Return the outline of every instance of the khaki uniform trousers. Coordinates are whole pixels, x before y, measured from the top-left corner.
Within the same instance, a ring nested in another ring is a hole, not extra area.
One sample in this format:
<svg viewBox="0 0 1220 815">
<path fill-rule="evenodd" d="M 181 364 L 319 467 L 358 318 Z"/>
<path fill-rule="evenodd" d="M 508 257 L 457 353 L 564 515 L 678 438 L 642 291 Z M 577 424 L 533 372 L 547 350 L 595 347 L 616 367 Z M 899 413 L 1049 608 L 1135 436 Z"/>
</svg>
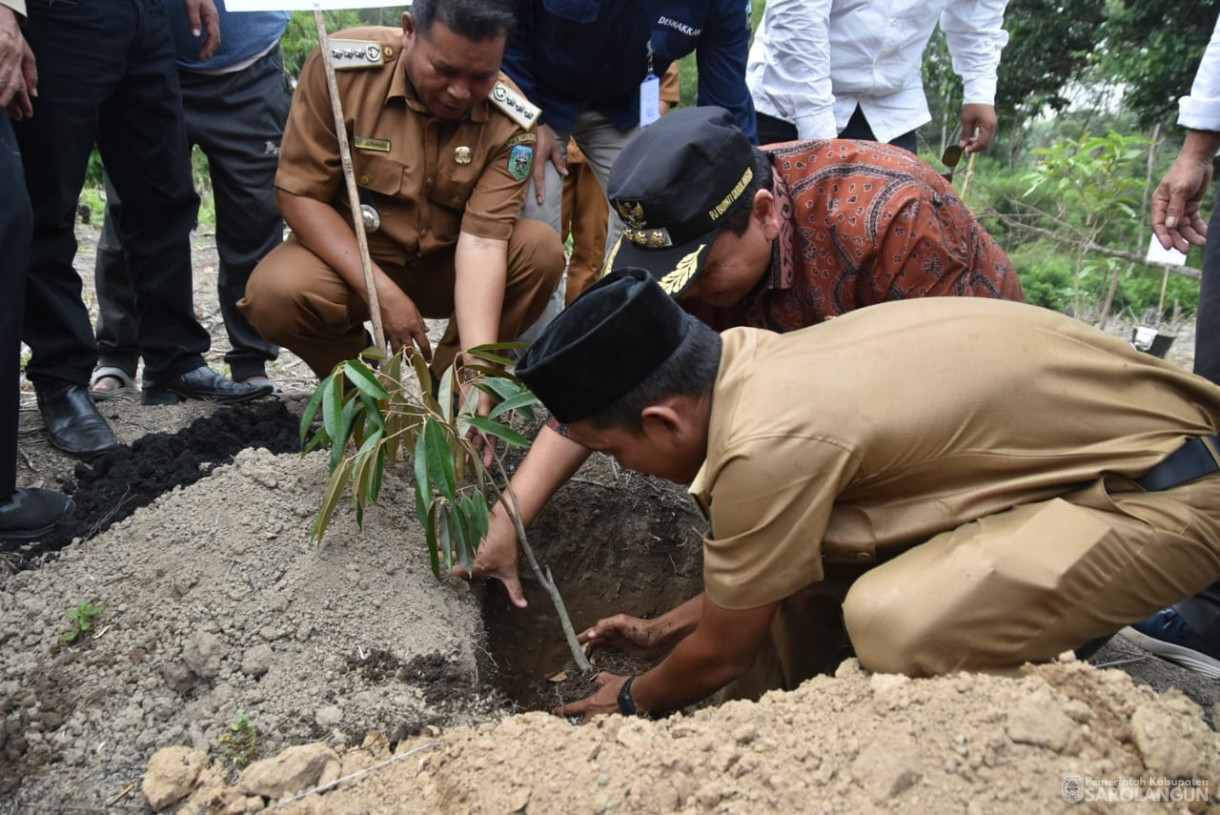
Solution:
<svg viewBox="0 0 1220 815">
<path fill-rule="evenodd" d="M 336 272 L 292 237 L 265 257 L 251 275 L 241 307 L 264 338 L 294 352 L 305 361 L 319 378 L 329 375 L 336 364 L 357 357 L 369 344 L 362 324 L 370 318 L 367 304 Z M 517 220 L 509 240 L 507 283 L 498 332 L 499 341 L 513 341 L 541 314 L 564 271 L 563 250 L 552 229 L 539 221 Z M 428 255 L 408 267 L 377 262 L 381 269 L 412 299 L 424 318 L 451 318 L 454 310 L 454 249 Z M 448 368 L 461 349 L 456 320 L 450 319 L 447 331 L 434 351 L 433 368 L 439 374 Z"/>
<path fill-rule="evenodd" d="M 568 174 L 563 181 L 561 227 L 564 235 L 572 234 L 573 247 L 566 278 L 565 305 L 570 305 L 573 300 L 601 276 L 608 232 L 609 205 L 596 174 L 573 141 L 568 148 Z"/>
<path fill-rule="evenodd" d="M 783 600 L 752 671 L 721 691 L 723 699 L 756 698 L 769 689 L 792 689 L 814 674 L 832 671 L 841 659 L 847 636 L 862 666 L 870 671 L 918 676 L 1010 667 L 1029 661 L 1044 661 L 1148 617 L 1220 578 L 1220 473 L 1163 491 L 1146 493 L 1127 479 L 1114 477 L 1052 500 L 1024 505 L 948 530 L 871 569 L 827 564 L 827 579 Z"/>
</svg>

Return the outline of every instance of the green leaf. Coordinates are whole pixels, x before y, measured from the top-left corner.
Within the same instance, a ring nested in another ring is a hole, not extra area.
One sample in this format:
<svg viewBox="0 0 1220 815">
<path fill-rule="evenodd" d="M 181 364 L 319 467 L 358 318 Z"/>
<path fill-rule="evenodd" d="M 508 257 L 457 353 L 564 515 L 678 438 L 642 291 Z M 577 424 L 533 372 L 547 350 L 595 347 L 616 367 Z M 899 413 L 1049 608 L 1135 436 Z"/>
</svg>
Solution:
<svg viewBox="0 0 1220 815">
<path fill-rule="evenodd" d="M 423 456 L 426 462 L 428 482 L 443 496 L 450 501 L 454 500 L 456 487 L 454 466 L 444 428 L 432 417 L 425 422 L 423 433 Z M 422 452 L 417 449 L 417 456 Z"/>
<path fill-rule="evenodd" d="M 481 346 L 467 350 L 466 353 L 470 355 L 486 361 L 505 366 L 511 366 L 516 363 L 511 358 L 484 350 L 481 350 L 486 346 Z"/>
<path fill-rule="evenodd" d="M 302 455 L 310 452 L 318 446 L 330 442 L 329 438 L 324 429 L 319 429 L 319 430 L 302 450 Z"/>
<path fill-rule="evenodd" d="M 420 444 L 414 457 L 414 483 L 416 494 L 416 510 L 417 518 L 422 525 L 427 524 L 432 502 L 433 491 L 428 478 L 426 456 Z"/>
<path fill-rule="evenodd" d="M 374 503 L 378 500 L 383 483 L 387 452 L 386 446 L 382 445 L 378 450 L 377 455 L 377 460 L 373 468 L 368 491 L 367 494 L 368 500 Z"/>
<path fill-rule="evenodd" d="M 314 525 L 311 535 L 312 540 L 321 540 L 328 525 L 344 489 L 347 485 L 351 475 L 352 463 L 351 459 L 345 459 L 338 469 L 332 472 L 320 511 Z"/>
<path fill-rule="evenodd" d="M 364 501 L 370 492 L 369 481 L 380 459 L 382 431 L 376 429 L 365 441 L 355 457 L 356 461 L 353 482 L 353 497 L 356 502 L 358 513 L 358 524 L 362 524 L 362 513 Z"/>
<path fill-rule="evenodd" d="M 430 565 L 435 578 L 439 579 L 440 575 L 440 562 L 438 548 L 438 543 L 436 533 L 436 517 L 439 502 L 431 504 L 425 525 L 426 539 L 430 556 Z"/>
<path fill-rule="evenodd" d="M 359 355 L 362 360 L 374 360 L 379 361 L 385 359 L 387 355 L 386 350 L 372 345 L 363 350 Z"/>
<path fill-rule="evenodd" d="M 463 495 L 455 505 L 455 513 L 460 540 L 465 543 L 469 543 L 474 536 L 477 527 L 472 524 L 472 519 L 470 516 L 471 506 L 471 497 L 468 495 Z M 477 538 L 473 544 L 477 546 Z"/>
<path fill-rule="evenodd" d="M 523 351 L 529 348 L 529 343 L 517 341 L 510 341 L 506 342 L 487 343 L 471 347 L 465 352 L 477 356 L 487 352 L 491 353 L 512 351 Z"/>
<path fill-rule="evenodd" d="M 436 397 L 440 407 L 441 414 L 447 423 L 453 421 L 453 401 L 454 379 L 456 366 L 451 364 L 442 375 L 440 379 L 440 386 Z"/>
<path fill-rule="evenodd" d="M 439 551 L 444 564 L 451 568 L 454 562 L 453 552 L 454 548 L 452 509 L 452 505 L 448 503 L 440 503 L 437 510 L 436 527 Z"/>
<path fill-rule="evenodd" d="M 343 440 L 341 444 L 336 443 L 332 449 L 331 464 L 332 470 L 337 466 L 345 451 L 355 425 L 355 416 L 363 410 L 363 403 L 352 397 L 343 406 L 339 422 L 339 437 Z"/>
<path fill-rule="evenodd" d="M 376 375 L 369 367 L 359 360 L 350 360 L 345 363 L 344 370 L 348 380 L 352 382 L 359 391 L 377 400 L 388 398 L 389 394 L 378 380 Z"/>
<path fill-rule="evenodd" d="M 489 531 L 489 524 L 490 508 L 487 502 L 486 496 L 481 492 L 476 492 L 471 496 L 474 512 L 471 517 L 476 523 L 475 531 L 478 539 L 480 541 L 486 537 Z"/>
<path fill-rule="evenodd" d="M 417 352 L 413 352 L 410 357 L 410 361 L 412 365 L 423 395 L 427 397 L 433 395 L 433 385 L 431 371 L 423 357 Z"/>
<path fill-rule="evenodd" d="M 504 400 L 491 411 L 488 418 L 494 419 L 506 413 L 519 409 L 534 405 L 539 404 L 540 400 L 531 392 L 527 390 L 523 390 L 514 396 Z"/>
<path fill-rule="evenodd" d="M 312 424 L 317 411 L 321 404 L 325 390 L 327 387 L 331 377 L 327 377 L 316 387 L 314 392 L 306 406 L 302 415 L 300 426 L 300 441 L 304 445 L 310 428 Z M 317 442 L 317 436 L 315 435 L 315 445 Z"/>
<path fill-rule="evenodd" d="M 529 446 L 529 440 L 518 432 L 506 426 L 488 418 L 474 415 L 467 420 L 469 424 L 488 434 L 496 437 L 511 445 L 525 447 Z"/>
<path fill-rule="evenodd" d="M 384 433 L 387 432 L 387 428 L 385 419 L 381 412 L 379 402 L 365 392 L 361 391 L 359 395 L 361 401 L 365 408 L 366 420 L 366 433 L 367 431 L 367 424 L 371 424 Z"/>
<path fill-rule="evenodd" d="M 331 377 L 323 392 L 322 406 L 323 412 L 323 426 L 335 448 L 341 450 L 346 445 L 347 437 L 342 432 L 342 412 L 343 406 L 341 377 Z M 332 457 L 331 471 L 336 467 L 336 460 Z"/>
<path fill-rule="evenodd" d="M 475 386 L 498 400 L 507 400 L 520 392 L 522 386 L 516 381 L 504 378 L 501 374 L 495 377 L 475 382 Z"/>
</svg>

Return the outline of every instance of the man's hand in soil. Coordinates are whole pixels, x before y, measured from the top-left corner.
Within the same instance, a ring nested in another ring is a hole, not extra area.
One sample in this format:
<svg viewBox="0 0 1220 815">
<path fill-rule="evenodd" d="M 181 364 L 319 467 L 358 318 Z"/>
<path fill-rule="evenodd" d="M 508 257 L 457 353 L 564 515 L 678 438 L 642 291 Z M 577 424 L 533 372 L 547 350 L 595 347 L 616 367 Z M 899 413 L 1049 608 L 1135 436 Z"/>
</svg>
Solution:
<svg viewBox="0 0 1220 815">
<path fill-rule="evenodd" d="M 582 723 L 587 722 L 595 716 L 612 714 L 621 712 L 618 702 L 618 694 L 628 677 L 620 676 L 603 671 L 595 677 L 595 682 L 600 686 L 598 690 L 584 699 L 558 707 L 552 710 L 554 715 L 566 717 L 580 716 Z"/>
<path fill-rule="evenodd" d="M 457 577 L 495 578 L 503 583 L 512 603 L 521 609 L 527 606 L 518 571 L 518 541 L 515 528 L 501 504 L 496 504 L 489 518 L 489 532 L 478 548 L 472 574 L 468 573 L 459 565 L 453 566 L 452 573 Z"/>
<path fill-rule="evenodd" d="M 598 621 L 595 625 L 578 635 L 579 643 L 589 643 L 596 647 L 634 656 L 649 658 L 659 656 L 668 650 L 669 643 L 665 637 L 661 622 L 662 618 L 647 620 L 622 614 L 618 614 Z"/>
<path fill-rule="evenodd" d="M 522 525 L 527 528 L 535 522 L 548 499 L 574 474 L 590 455 L 587 449 L 548 426 L 543 427 L 509 484 L 515 496 Z M 514 605 L 524 609 L 527 605 L 518 575 L 518 538 L 516 529 L 503 504 L 498 502 L 492 510 L 488 534 L 480 544 L 473 570 L 473 577 L 489 577 L 499 579 L 505 586 Z M 454 574 L 461 577 L 469 576 L 461 568 L 455 568 Z"/>
</svg>

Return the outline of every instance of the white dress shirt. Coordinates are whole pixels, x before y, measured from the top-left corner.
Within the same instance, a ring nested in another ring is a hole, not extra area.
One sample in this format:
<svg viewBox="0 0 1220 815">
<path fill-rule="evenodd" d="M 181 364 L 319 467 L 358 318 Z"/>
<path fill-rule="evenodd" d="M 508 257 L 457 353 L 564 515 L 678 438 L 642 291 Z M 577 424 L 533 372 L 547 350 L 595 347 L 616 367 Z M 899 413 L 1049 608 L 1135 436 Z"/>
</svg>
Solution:
<svg viewBox="0 0 1220 815">
<path fill-rule="evenodd" d="M 878 141 L 887 142 L 931 120 L 922 86 L 921 67 L 923 52 L 939 20 L 946 35 L 954 69 L 964 80 L 964 103 L 994 104 L 998 64 L 1009 35 L 1001 28 L 1007 0 L 769 0 L 751 50 L 746 77 L 757 111 L 795 124 L 800 138 L 834 138 L 844 128 L 858 104 Z"/>
<path fill-rule="evenodd" d="M 1179 100 L 1180 112 L 1178 123 L 1190 129 L 1213 131 L 1220 131 L 1220 18 L 1218 21 L 1201 61 L 1189 96 L 1183 97 Z"/>
</svg>

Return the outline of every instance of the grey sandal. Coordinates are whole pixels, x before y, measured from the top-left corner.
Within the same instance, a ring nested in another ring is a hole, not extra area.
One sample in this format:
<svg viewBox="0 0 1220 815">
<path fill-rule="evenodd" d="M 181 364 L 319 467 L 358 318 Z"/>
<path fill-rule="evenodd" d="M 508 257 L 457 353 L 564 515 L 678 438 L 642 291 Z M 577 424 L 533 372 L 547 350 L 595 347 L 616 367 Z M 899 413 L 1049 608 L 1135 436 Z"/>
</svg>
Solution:
<svg viewBox="0 0 1220 815">
<path fill-rule="evenodd" d="M 139 390 L 132 376 L 120 368 L 108 366 L 103 366 L 96 369 L 91 376 L 89 394 L 94 401 L 102 401 L 120 397 L 137 395 Z M 122 386 L 111 390 L 101 391 L 95 388 L 100 381 L 109 378 L 118 380 Z"/>
</svg>

